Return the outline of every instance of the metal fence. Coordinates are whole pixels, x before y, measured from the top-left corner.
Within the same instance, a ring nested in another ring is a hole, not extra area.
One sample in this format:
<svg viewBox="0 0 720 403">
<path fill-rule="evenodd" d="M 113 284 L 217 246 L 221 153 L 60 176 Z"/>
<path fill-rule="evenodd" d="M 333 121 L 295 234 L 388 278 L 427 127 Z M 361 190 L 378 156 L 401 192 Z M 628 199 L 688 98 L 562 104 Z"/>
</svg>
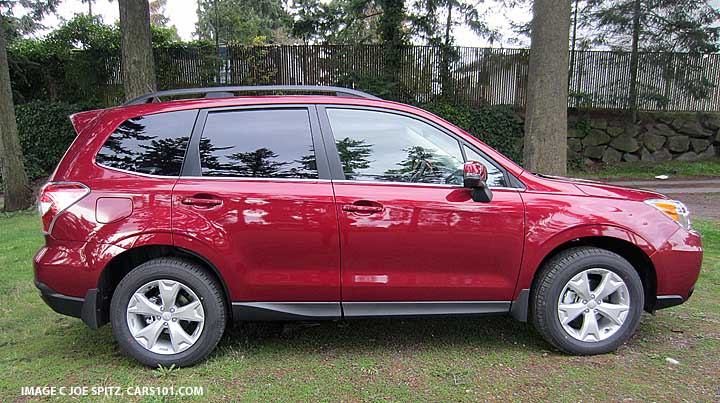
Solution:
<svg viewBox="0 0 720 403">
<path fill-rule="evenodd" d="M 400 64 L 394 75 L 396 79 L 388 83 L 384 49 L 379 45 L 310 45 L 306 46 L 278 46 L 205 48 L 183 47 L 156 49 L 155 54 L 159 87 L 163 89 L 219 85 L 293 84 L 310 85 L 340 85 L 363 89 L 401 102 L 422 103 L 442 93 L 449 94 L 457 101 L 473 105 L 512 105 L 519 107 L 525 106 L 529 50 L 461 47 L 453 48 L 450 64 L 444 63 L 442 48 L 426 46 L 406 46 L 398 49 Z M 720 54 L 697 55 L 684 53 L 640 53 L 637 84 L 639 109 L 658 111 L 720 111 Z M 630 82 L 630 54 L 625 52 L 597 51 L 576 51 L 569 72 L 569 107 L 621 109 L 626 107 Z M 116 88 L 121 85 L 118 58 L 106 58 L 107 78 L 106 86 Z M 448 65 L 447 72 L 441 71 L 444 65 Z"/>
</svg>

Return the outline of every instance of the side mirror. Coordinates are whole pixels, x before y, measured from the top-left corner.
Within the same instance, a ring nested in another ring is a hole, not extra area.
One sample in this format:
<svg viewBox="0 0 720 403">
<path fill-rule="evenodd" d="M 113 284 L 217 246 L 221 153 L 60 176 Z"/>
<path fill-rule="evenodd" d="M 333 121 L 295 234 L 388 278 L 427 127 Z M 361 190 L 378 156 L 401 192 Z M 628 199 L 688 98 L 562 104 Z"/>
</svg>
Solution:
<svg viewBox="0 0 720 403">
<path fill-rule="evenodd" d="M 473 201 L 478 202 L 484 202 L 486 203 L 491 201 L 493 196 L 491 190 L 487 187 L 486 182 L 488 176 L 487 169 L 482 163 L 475 161 L 469 161 L 464 164 L 463 171 L 464 187 L 470 189 Z"/>
</svg>

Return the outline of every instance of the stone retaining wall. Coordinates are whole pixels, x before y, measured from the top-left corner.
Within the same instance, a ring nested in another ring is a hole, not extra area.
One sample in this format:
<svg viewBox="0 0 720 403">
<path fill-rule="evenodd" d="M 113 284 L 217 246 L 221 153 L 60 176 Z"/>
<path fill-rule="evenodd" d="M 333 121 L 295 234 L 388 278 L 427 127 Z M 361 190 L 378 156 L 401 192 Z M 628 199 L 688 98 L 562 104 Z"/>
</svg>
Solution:
<svg viewBox="0 0 720 403">
<path fill-rule="evenodd" d="M 623 161 L 662 161 L 675 160 L 690 161 L 715 157 L 720 151 L 720 114 L 694 113 L 640 113 L 638 124 L 627 126 L 622 112 L 602 111 L 569 112 L 568 121 L 568 159 L 588 165 L 599 162 L 612 163 Z"/>
</svg>

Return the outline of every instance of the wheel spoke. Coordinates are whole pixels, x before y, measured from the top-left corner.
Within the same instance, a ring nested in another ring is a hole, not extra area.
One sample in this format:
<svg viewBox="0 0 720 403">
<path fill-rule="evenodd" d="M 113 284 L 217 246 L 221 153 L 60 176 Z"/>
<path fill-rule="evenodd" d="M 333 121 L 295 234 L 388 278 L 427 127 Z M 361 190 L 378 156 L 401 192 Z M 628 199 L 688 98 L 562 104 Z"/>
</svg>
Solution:
<svg viewBox="0 0 720 403">
<path fill-rule="evenodd" d="M 626 316 L 625 314 L 629 309 L 628 305 L 620 304 L 602 303 L 596 308 L 601 315 L 607 318 L 615 324 L 618 325 L 622 325 L 624 321 Z"/>
<path fill-rule="evenodd" d="M 624 286 L 624 282 L 615 273 L 609 272 L 605 272 L 602 279 L 594 291 L 597 300 L 602 300 L 611 295 L 620 288 Z"/>
<path fill-rule="evenodd" d="M 180 290 L 180 283 L 170 280 L 160 280 L 158 283 L 159 292 L 162 300 L 163 308 L 167 310 L 174 306 L 176 302 L 177 295 Z"/>
<path fill-rule="evenodd" d="M 585 300 L 589 300 L 591 295 L 590 288 L 590 283 L 588 277 L 587 272 L 583 272 L 575 276 L 569 283 L 568 281 L 567 287 L 571 289 L 583 299 Z"/>
<path fill-rule="evenodd" d="M 563 304 L 559 304 L 558 308 L 561 314 L 561 324 L 565 325 L 570 322 L 577 318 L 587 307 L 583 304 L 578 302 L 579 303 Z"/>
<path fill-rule="evenodd" d="M 579 331 L 579 335 L 581 340 L 586 341 L 588 337 L 593 337 L 595 341 L 600 341 L 600 335 L 596 316 L 594 312 L 591 311 L 584 313 L 583 324 Z"/>
<path fill-rule="evenodd" d="M 146 344 L 146 348 L 152 349 L 159 337 L 163 329 L 163 325 L 161 321 L 154 321 L 135 334 L 135 339 L 144 339 Z"/>
<path fill-rule="evenodd" d="M 200 301 L 194 301 L 187 304 L 176 309 L 173 316 L 179 320 L 189 321 L 194 322 L 202 322 L 204 319 L 204 315 L 202 305 Z"/>
<path fill-rule="evenodd" d="M 169 330 L 170 338 L 174 352 L 178 352 L 183 350 L 184 346 L 191 346 L 194 342 L 191 336 L 187 334 L 183 328 L 176 322 L 169 322 Z"/>
<path fill-rule="evenodd" d="M 156 316 L 161 314 L 160 307 L 149 300 L 145 295 L 140 292 L 133 294 L 130 300 L 127 311 L 131 313 L 148 316 Z"/>
</svg>

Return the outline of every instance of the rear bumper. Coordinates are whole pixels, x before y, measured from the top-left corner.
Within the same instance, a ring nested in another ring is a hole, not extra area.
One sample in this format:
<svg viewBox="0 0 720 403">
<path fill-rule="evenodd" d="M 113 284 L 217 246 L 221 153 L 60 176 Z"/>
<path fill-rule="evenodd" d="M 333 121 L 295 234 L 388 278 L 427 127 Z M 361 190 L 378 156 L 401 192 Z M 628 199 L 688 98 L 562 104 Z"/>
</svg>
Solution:
<svg viewBox="0 0 720 403">
<path fill-rule="evenodd" d="M 41 282 L 35 280 L 35 285 L 40 292 L 40 296 L 46 304 L 56 312 L 68 316 L 79 318 L 90 328 L 96 329 L 108 321 L 104 316 L 102 311 L 98 305 L 99 297 L 98 289 L 91 289 L 87 291 L 85 298 L 74 297 L 65 295 L 57 292 Z"/>
</svg>

